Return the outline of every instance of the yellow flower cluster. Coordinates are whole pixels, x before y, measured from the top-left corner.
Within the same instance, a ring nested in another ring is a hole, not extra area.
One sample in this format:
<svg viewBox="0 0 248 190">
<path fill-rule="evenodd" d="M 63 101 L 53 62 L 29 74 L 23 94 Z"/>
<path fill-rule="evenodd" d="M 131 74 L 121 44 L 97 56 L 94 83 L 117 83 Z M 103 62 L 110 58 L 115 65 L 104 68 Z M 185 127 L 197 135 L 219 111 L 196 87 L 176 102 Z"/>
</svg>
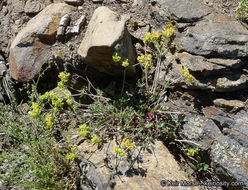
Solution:
<svg viewBox="0 0 248 190">
<path fill-rule="evenodd" d="M 200 149 L 198 148 L 196 148 L 194 149 L 191 148 L 189 149 L 187 154 L 192 157 L 194 157 L 194 156 L 199 154 Z"/>
<path fill-rule="evenodd" d="M 121 157 L 124 157 L 126 155 L 126 151 L 121 149 L 120 147 L 114 146 L 113 149 L 113 151 Z"/>
<path fill-rule="evenodd" d="M 77 156 L 77 154 L 75 154 L 76 150 L 76 148 L 74 147 L 71 148 L 71 153 L 66 155 L 66 159 L 69 160 L 74 160 Z"/>
<path fill-rule="evenodd" d="M 131 150 L 135 149 L 135 146 L 136 148 L 134 141 L 133 143 L 129 143 L 131 142 L 127 139 L 123 139 L 121 143 L 121 146 L 120 147 L 116 146 L 113 147 L 113 151 L 121 157 L 124 157 L 126 154 L 127 153 L 126 150 Z"/>
<path fill-rule="evenodd" d="M 96 135 L 92 136 L 91 141 L 92 142 L 96 144 L 99 144 L 100 142 L 100 141 L 99 137 L 95 134 Z"/>
<path fill-rule="evenodd" d="M 52 128 L 53 124 L 53 114 L 51 113 L 52 114 L 48 114 L 45 119 L 46 123 L 46 125 L 48 128 Z"/>
<path fill-rule="evenodd" d="M 117 63 L 120 62 L 121 58 L 118 54 L 117 51 L 112 57 L 113 61 Z"/>
<path fill-rule="evenodd" d="M 121 61 L 122 58 L 119 56 L 117 52 L 112 56 L 113 61 L 117 63 Z M 129 62 L 127 58 L 125 61 L 122 61 L 122 66 L 126 68 L 127 67 L 129 66 Z"/>
<path fill-rule="evenodd" d="M 144 43 L 147 43 L 145 44 L 152 42 L 158 44 L 163 45 L 164 42 L 163 42 L 161 38 L 163 37 L 161 36 L 167 37 L 165 38 L 170 38 L 174 35 L 175 31 L 172 24 L 167 24 L 164 29 L 163 31 L 157 31 L 152 33 L 148 32 L 145 34 Z"/>
<path fill-rule="evenodd" d="M 175 32 L 174 28 L 173 30 L 173 25 L 171 24 L 167 24 L 165 27 L 164 31 L 162 31 L 162 34 L 167 38 L 169 38 L 173 36 Z"/>
<path fill-rule="evenodd" d="M 186 78 L 186 80 L 190 83 L 192 83 L 193 79 L 193 78 L 189 71 L 187 67 L 183 67 L 181 70 L 181 73 L 184 78 Z"/>
<path fill-rule="evenodd" d="M 145 38 L 144 41 L 143 39 L 144 43 L 154 42 L 158 42 L 159 41 L 162 34 L 160 31 L 157 31 L 152 33 L 148 32 L 145 34 Z"/>
<path fill-rule="evenodd" d="M 122 62 L 122 66 L 124 67 L 128 67 L 129 65 L 128 59 L 126 59 L 126 60 Z"/>
<path fill-rule="evenodd" d="M 68 79 L 70 75 L 70 73 L 61 72 L 58 76 L 59 77 L 61 81 L 59 81 L 57 85 L 59 89 L 63 90 L 64 88 L 65 90 L 65 83 L 69 82 L 68 81 Z"/>
<path fill-rule="evenodd" d="M 127 149 L 132 150 L 136 147 L 134 142 L 132 143 L 130 143 L 129 139 L 125 139 L 127 140 L 123 139 L 123 141 L 121 143 L 121 147 L 124 148 L 129 148 Z"/>
<path fill-rule="evenodd" d="M 80 133 L 82 137 L 87 137 L 90 132 L 90 127 L 85 124 L 79 126 L 78 133 Z"/>
<path fill-rule="evenodd" d="M 64 83 L 68 82 L 68 78 L 70 77 L 70 73 L 61 72 L 58 76 L 63 83 Z"/>
<path fill-rule="evenodd" d="M 145 54 L 147 55 L 138 56 L 137 61 L 138 59 L 138 62 L 142 64 L 145 69 L 148 69 L 150 66 L 150 62 L 152 58 L 152 55 L 150 54 Z"/>
<path fill-rule="evenodd" d="M 53 106 L 54 106 L 54 111 L 56 112 L 61 108 L 63 107 L 64 103 L 63 104 L 63 99 L 60 97 L 59 96 L 57 93 L 51 92 L 46 92 L 46 93 L 40 96 L 39 99 L 42 101 L 51 101 Z"/>
<path fill-rule="evenodd" d="M 32 106 L 32 111 L 28 114 L 33 118 L 35 118 L 39 116 L 41 112 L 40 108 L 38 103 L 33 102 L 31 108 Z"/>
</svg>

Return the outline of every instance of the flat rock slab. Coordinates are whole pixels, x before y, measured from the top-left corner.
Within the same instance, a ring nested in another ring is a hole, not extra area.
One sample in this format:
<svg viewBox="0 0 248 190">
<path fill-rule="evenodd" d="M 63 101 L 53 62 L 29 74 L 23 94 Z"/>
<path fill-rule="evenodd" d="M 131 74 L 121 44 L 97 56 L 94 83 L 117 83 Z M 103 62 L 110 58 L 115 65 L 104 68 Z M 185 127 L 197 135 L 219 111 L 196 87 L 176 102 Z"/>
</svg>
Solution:
<svg viewBox="0 0 248 190">
<path fill-rule="evenodd" d="M 157 0 L 157 2 L 166 13 L 167 11 L 167 15 L 169 19 L 178 21 L 179 22 L 194 22 L 199 20 L 210 13 L 211 11 L 212 10 L 201 1 L 203 0 L 186 0 L 188 1 L 182 0 Z"/>
<path fill-rule="evenodd" d="M 166 55 L 166 59 L 161 70 L 159 77 L 159 83 L 163 85 L 168 82 L 172 85 L 188 89 L 212 90 L 218 92 L 230 92 L 245 89 L 247 88 L 248 80 L 248 76 L 240 71 L 240 69 L 243 63 L 238 59 L 228 59 L 212 58 L 208 59 L 202 56 L 196 56 L 183 52 L 185 53 L 177 53 L 173 55 L 169 53 Z M 191 83 L 188 82 L 187 79 L 182 76 L 181 72 L 183 67 L 187 67 L 188 68 L 193 79 Z"/>
<path fill-rule="evenodd" d="M 203 20 L 198 22 L 194 27 L 188 28 L 186 32 L 185 31 L 185 36 L 181 39 L 184 50 L 190 53 L 197 55 L 201 55 L 210 57 L 229 58 L 236 59 L 234 58 L 247 57 L 248 55 L 248 30 L 242 26 L 240 22 L 229 17 L 225 15 L 216 14 L 212 14 Z"/>
<path fill-rule="evenodd" d="M 133 45 L 132 46 L 131 36 L 126 28 L 125 19 L 123 19 L 116 13 L 110 10 L 109 8 L 103 6 L 96 9 L 91 19 L 89 24 L 84 38 L 78 50 L 78 54 L 82 56 L 84 63 L 85 63 L 99 71 L 113 76 L 123 76 L 124 69 L 122 66 L 122 61 L 128 60 L 130 65 L 135 64 L 136 57 Z M 135 76 L 136 74 L 135 68 L 131 67 L 126 72 L 126 76 Z M 116 51 L 122 59 L 121 61 L 117 63 L 113 61 L 112 57 Z"/>
<path fill-rule="evenodd" d="M 243 63 L 242 63 L 240 59 L 228 59 L 212 58 L 208 59 L 202 56 L 192 55 L 185 52 L 181 54 L 179 54 L 179 58 L 182 65 L 186 67 L 192 72 L 199 75 L 203 76 L 216 75 L 223 74 L 229 72 L 230 72 L 231 69 L 237 69 L 241 67 Z"/>
<path fill-rule="evenodd" d="M 56 35 L 59 24 L 61 17 L 70 12 L 72 7 L 64 3 L 59 3 L 57 4 L 52 4 L 48 6 L 36 16 L 28 22 L 26 26 L 18 33 L 11 45 L 9 58 L 10 64 L 10 71 L 11 75 L 15 80 L 23 82 L 31 79 L 39 73 L 42 66 L 47 60 L 50 52 L 50 47 L 56 40 Z"/>
<path fill-rule="evenodd" d="M 235 112 L 244 108 L 245 108 L 245 103 L 241 101 L 237 100 L 228 100 L 220 98 L 221 99 L 215 99 L 213 102 L 215 106 L 223 108 L 227 111 L 230 111 Z"/>
<path fill-rule="evenodd" d="M 122 158 L 117 169 L 117 173 L 120 175 L 112 175 L 116 172 L 115 170 L 111 171 L 111 168 L 115 168 L 115 159 L 116 157 L 113 151 L 114 141 L 112 141 L 105 145 L 101 150 L 97 150 L 96 146 L 88 145 L 86 142 L 81 144 L 78 148 L 79 152 L 83 153 L 85 158 L 90 157 L 88 161 L 83 161 L 80 165 L 81 169 L 85 175 L 83 176 L 89 181 L 93 184 L 95 184 L 95 189 L 99 189 L 106 190 L 111 189 L 110 186 L 112 183 L 114 189 L 119 190 L 126 189 L 134 190 L 138 189 L 147 190 L 155 189 L 153 190 L 162 189 L 170 189 L 170 187 L 162 187 L 160 183 L 162 179 L 170 180 L 175 181 L 180 181 L 184 180 L 189 181 L 195 180 L 187 178 L 185 174 L 181 169 L 175 159 L 161 141 L 156 141 L 151 147 L 151 151 L 142 151 L 139 157 L 139 164 L 135 162 L 133 167 L 130 171 L 129 168 L 131 161 L 127 161 L 127 157 L 126 156 Z M 199 187 L 184 187 L 185 190 L 195 189 L 199 189 Z M 138 154 L 137 150 L 133 152 L 132 157 Z M 182 187 L 174 187 L 171 189 L 182 189 Z M 87 186 L 82 183 L 81 187 L 87 188 Z"/>
</svg>

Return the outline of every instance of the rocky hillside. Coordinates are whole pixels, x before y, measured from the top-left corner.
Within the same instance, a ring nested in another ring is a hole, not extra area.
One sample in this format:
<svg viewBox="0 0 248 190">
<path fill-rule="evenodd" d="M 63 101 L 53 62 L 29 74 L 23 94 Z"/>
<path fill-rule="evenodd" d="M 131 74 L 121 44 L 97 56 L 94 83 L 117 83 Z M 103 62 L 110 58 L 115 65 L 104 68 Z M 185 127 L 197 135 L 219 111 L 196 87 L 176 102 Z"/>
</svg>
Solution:
<svg viewBox="0 0 248 190">
<path fill-rule="evenodd" d="M 12 175 L 8 168 L 17 167 L 16 174 L 29 164 L 9 161 L 4 155 L 24 154 L 22 150 L 28 151 L 33 148 L 13 148 L 15 143 L 11 133 L 7 133 L 7 117 L 24 115 L 27 126 L 37 125 L 39 115 L 46 109 L 50 117 L 42 118 L 38 121 L 50 127 L 48 135 L 35 129 L 38 134 L 53 138 L 59 146 L 68 142 L 66 151 L 67 161 L 57 164 L 70 169 L 60 174 L 62 181 L 57 182 L 58 177 L 54 177 L 54 186 L 42 186 L 46 189 L 145 189 L 172 189 L 169 182 L 174 182 L 177 189 L 248 189 L 248 114 L 247 110 L 248 78 L 248 34 L 247 19 L 240 10 L 242 4 L 235 0 L 71 0 L 1 0 L 0 6 L 0 99 L 1 105 L 10 106 L 10 110 L 1 109 L 0 122 L 0 138 L 3 142 L 0 149 L 0 189 L 37 189 L 41 186 L 29 186 L 21 181 L 36 181 L 31 172 L 15 183 L 6 180 L 8 175 Z M 69 132 L 62 125 L 73 126 L 67 141 L 62 139 L 63 134 Z M 63 100 L 58 98 L 61 94 L 65 95 Z M 192 184 L 183 185 L 182 180 Z M 78 107 L 75 112 L 72 102 Z M 58 186 L 66 181 L 67 186 Z M 239 17 L 236 11 L 239 6 Z M 18 111 L 20 105 L 23 111 Z M 61 109 L 68 111 L 57 111 Z"/>
</svg>

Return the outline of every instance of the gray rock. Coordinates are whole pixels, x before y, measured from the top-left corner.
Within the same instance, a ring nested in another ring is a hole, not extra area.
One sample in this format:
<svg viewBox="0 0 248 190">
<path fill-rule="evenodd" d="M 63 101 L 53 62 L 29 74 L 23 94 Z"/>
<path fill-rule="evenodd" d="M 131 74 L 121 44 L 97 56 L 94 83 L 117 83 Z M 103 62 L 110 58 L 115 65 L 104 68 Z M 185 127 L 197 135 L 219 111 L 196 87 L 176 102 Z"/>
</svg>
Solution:
<svg viewBox="0 0 248 190">
<path fill-rule="evenodd" d="M 192 54 L 185 53 L 181 53 L 183 54 L 179 54 L 178 58 L 180 59 L 181 64 L 189 69 L 193 74 L 197 74 L 202 76 L 215 75 L 219 75 L 220 73 L 224 74 L 225 73 L 229 73 L 231 69 L 236 69 L 241 67 L 243 63 L 242 63 L 240 59 L 228 59 L 212 58 L 208 59 L 202 56 L 190 55 Z"/>
<path fill-rule="evenodd" d="M 82 184 L 80 184 L 83 188 L 81 189 L 85 189 L 90 190 L 88 189 L 96 190 L 94 189 L 103 190 L 107 190 L 110 183 L 111 177 L 111 175 L 107 175 L 100 172 L 102 171 L 97 170 L 97 169 L 93 164 L 88 161 L 84 161 L 80 163 L 80 168 L 83 175 L 83 179 L 79 182 Z"/>
<path fill-rule="evenodd" d="M 102 0 L 92 0 L 93 3 L 102 3 L 104 1 Z"/>
<path fill-rule="evenodd" d="M 133 2 L 133 6 L 146 7 L 144 6 L 148 5 L 148 1 L 146 0 L 134 0 Z"/>
<path fill-rule="evenodd" d="M 226 114 L 220 110 L 219 109 L 210 107 L 211 108 L 206 108 L 204 109 L 204 113 L 206 116 L 207 117 L 211 119 L 217 124 L 224 134 L 235 140 L 244 147 L 247 148 L 248 148 L 248 131 L 247 126 L 248 122 L 247 119 L 248 113 L 246 112 L 241 112 L 235 115 L 234 118 L 231 118 Z"/>
<path fill-rule="evenodd" d="M 161 72 L 160 75 L 160 84 L 164 84 L 165 82 L 169 82 L 173 85 L 178 86 L 189 89 L 213 90 L 219 92 L 228 92 L 246 89 L 248 82 L 248 76 L 244 72 L 240 71 L 245 62 L 238 59 L 231 59 L 211 58 L 207 58 L 202 56 L 192 55 L 185 52 L 181 53 L 177 53 L 173 55 L 168 53 Z M 192 83 L 187 82 L 187 80 L 183 77 L 181 73 L 182 67 L 186 67 L 188 68 L 193 79 Z"/>
<path fill-rule="evenodd" d="M 6 71 L 7 73 L 7 68 L 5 64 L 5 62 L 0 60 L 0 77 L 5 75 Z"/>
<path fill-rule="evenodd" d="M 248 186 L 248 173 L 247 169 L 248 157 L 248 147 L 247 149 L 248 142 L 247 138 L 248 134 L 247 125 L 247 113 L 237 114 L 235 120 L 228 117 L 225 113 L 218 109 L 212 107 L 206 108 L 203 111 L 206 117 L 203 117 L 191 115 L 186 116 L 185 120 L 186 122 L 180 132 L 181 135 L 185 138 L 197 144 L 190 144 L 196 146 L 198 143 L 198 147 L 206 152 L 210 153 L 211 165 L 214 169 L 221 180 L 228 181 L 240 181 L 244 183 L 244 185 Z"/>
<path fill-rule="evenodd" d="M 84 25 L 86 21 L 86 16 L 84 15 L 82 15 L 76 22 L 70 30 L 67 30 L 69 31 L 65 34 L 70 35 L 75 35 L 80 33 L 80 28 L 81 30 L 82 25 Z"/>
<path fill-rule="evenodd" d="M 216 124 L 211 120 L 201 117 L 189 115 L 185 118 L 186 124 L 183 125 L 183 130 L 181 131 L 181 135 L 182 135 L 188 139 L 199 144 L 201 149 L 206 151 L 210 149 L 212 145 L 213 142 L 222 134 L 220 130 Z"/>
<path fill-rule="evenodd" d="M 248 57 L 248 30 L 244 27 L 237 21 L 224 15 L 213 14 L 206 19 L 197 23 L 194 27 L 188 28 L 186 32 L 185 31 L 185 36 L 181 39 L 184 50 L 192 54 L 208 56 L 224 58 L 231 58 L 233 59 L 243 57 Z"/>
<path fill-rule="evenodd" d="M 90 66 L 101 72 L 114 76 L 123 76 L 123 67 L 120 63 L 128 59 L 129 65 L 134 65 L 136 60 L 134 48 L 132 44 L 131 37 L 126 27 L 125 20 L 121 18 L 118 14 L 112 11 L 106 7 L 98 7 L 95 11 L 91 19 L 87 30 L 84 38 L 78 50 L 78 54 L 82 56 L 84 62 Z M 128 76 L 136 76 L 136 71 L 134 67 L 129 67 L 125 74 Z M 117 51 L 122 60 L 117 63 L 113 61 L 112 55 Z"/>
<path fill-rule="evenodd" d="M 28 0 L 25 5 L 24 9 L 25 13 L 30 14 L 36 14 L 40 12 L 44 7 L 39 1 L 35 0 Z"/>
<path fill-rule="evenodd" d="M 78 6 L 82 5 L 84 1 L 82 0 L 64 0 L 64 2 L 70 5 L 73 5 Z"/>
<path fill-rule="evenodd" d="M 179 22 L 194 22 L 199 20 L 210 13 L 211 11 L 211 9 L 205 5 L 203 3 L 201 0 L 186 0 L 188 1 L 182 0 L 157 0 L 157 3 L 160 4 L 162 10 L 163 10 L 167 13 L 167 17 L 172 20 L 175 20 Z"/>
<path fill-rule="evenodd" d="M 218 78 L 217 81 L 215 88 L 216 91 L 219 92 L 229 92 L 239 90 L 245 89 L 247 88 L 248 80 L 248 76 L 244 74 L 241 74 L 241 76 L 238 72 L 237 74 L 227 75 L 227 76 L 222 78 Z"/>
<path fill-rule="evenodd" d="M 244 102 L 237 100 L 230 100 L 220 99 L 216 99 L 213 101 L 214 105 L 221 107 L 222 107 L 230 109 L 235 109 L 235 110 L 244 108 L 245 106 Z"/>
<path fill-rule="evenodd" d="M 159 84 L 164 85 L 167 81 L 172 85 L 189 89 L 211 90 L 218 92 L 230 92 L 248 88 L 247 87 L 248 81 L 248 76 L 237 69 L 244 64 L 238 59 L 224 59 L 212 58 L 208 59 L 201 56 L 194 56 L 187 53 L 177 53 L 173 55 L 169 53 L 167 55 L 159 76 Z M 182 76 L 181 71 L 183 66 L 188 68 L 193 79 L 191 83 L 188 82 L 187 79 Z"/>
<path fill-rule="evenodd" d="M 63 40 L 65 35 L 66 29 L 70 21 L 70 15 L 69 13 L 65 15 L 60 19 L 58 30 L 57 28 L 57 33 L 56 38 L 59 40 Z"/>
<path fill-rule="evenodd" d="M 210 155 L 212 161 L 212 165 L 214 168 L 217 174 L 220 178 L 222 180 L 229 181 L 228 178 L 232 181 L 236 181 L 243 182 L 243 185 L 238 188 L 244 188 L 244 186 L 248 187 L 248 173 L 247 169 L 248 157 L 248 149 L 243 147 L 238 143 L 234 140 L 226 136 L 220 136 L 217 141 L 215 141 L 211 148 Z"/>
</svg>

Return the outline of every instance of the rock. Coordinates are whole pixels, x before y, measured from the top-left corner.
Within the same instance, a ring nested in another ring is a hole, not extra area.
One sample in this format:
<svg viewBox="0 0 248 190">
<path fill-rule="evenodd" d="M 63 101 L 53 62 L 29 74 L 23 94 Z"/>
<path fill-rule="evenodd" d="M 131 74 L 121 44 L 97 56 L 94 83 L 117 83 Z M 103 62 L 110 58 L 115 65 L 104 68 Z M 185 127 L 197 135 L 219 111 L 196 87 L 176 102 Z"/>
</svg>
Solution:
<svg viewBox="0 0 248 190">
<path fill-rule="evenodd" d="M 57 29 L 59 25 L 60 20 L 63 16 L 71 11 L 71 7 L 69 5 L 62 3 L 52 4 L 47 7 L 35 17 L 29 21 L 27 25 L 21 30 L 15 38 L 11 45 L 9 58 L 11 75 L 15 80 L 23 82 L 31 79 L 36 76 L 39 72 L 42 65 L 47 59 L 50 51 L 49 49 L 51 44 L 55 43 L 56 39 L 56 35 Z"/>
<path fill-rule="evenodd" d="M 145 7 L 148 3 L 148 1 L 146 0 L 134 0 L 133 2 L 133 6 Z"/>
<path fill-rule="evenodd" d="M 82 0 L 64 0 L 64 2 L 70 5 L 73 5 L 78 6 L 82 5 L 84 1 Z"/>
<path fill-rule="evenodd" d="M 240 59 L 229 59 L 211 58 L 209 59 L 202 56 L 192 55 L 185 52 L 183 53 L 178 55 L 178 59 L 179 58 L 182 65 L 188 68 L 191 72 L 191 73 L 203 76 L 214 75 L 219 75 L 221 72 L 222 74 L 230 72 L 231 69 L 237 69 L 241 67 L 243 63 L 242 63 Z"/>
<path fill-rule="evenodd" d="M 218 92 L 229 92 L 239 90 L 245 89 L 247 88 L 248 80 L 248 76 L 243 74 L 241 76 L 238 72 L 237 74 L 227 75 L 226 77 L 220 78 L 218 79 L 216 84 L 215 89 Z"/>
<path fill-rule="evenodd" d="M 211 148 L 211 150 L 210 154 L 212 162 L 212 166 L 214 167 L 215 171 L 221 180 L 230 181 L 238 181 L 242 183 L 244 183 L 238 187 L 241 189 L 246 187 L 244 186 L 248 187 L 248 171 L 247 167 L 248 163 L 248 149 L 241 146 L 240 145 L 240 144 L 226 136 L 220 136 L 217 141 L 215 141 Z"/>
<path fill-rule="evenodd" d="M 36 0 L 28 0 L 25 5 L 24 9 L 25 13 L 30 14 L 36 14 L 38 13 L 44 8 L 40 2 Z"/>
<path fill-rule="evenodd" d="M 221 107 L 229 108 L 230 109 L 234 109 L 235 107 L 235 110 L 244 108 L 245 106 L 244 102 L 237 100 L 230 100 L 220 99 L 216 99 L 213 101 L 214 105 Z"/>
<path fill-rule="evenodd" d="M 7 68 L 5 64 L 5 62 L 0 60 L 0 77 L 5 75 L 6 71 L 7 73 Z"/>
<path fill-rule="evenodd" d="M 75 35 L 80 33 L 80 28 L 81 30 L 82 24 L 83 26 L 86 21 L 86 16 L 84 15 L 82 15 L 76 22 L 73 26 L 66 34 L 69 35 Z"/>
<path fill-rule="evenodd" d="M 68 14 L 64 15 L 60 20 L 59 25 L 57 32 L 57 36 L 56 37 L 59 41 L 63 41 L 64 39 L 65 34 L 66 30 L 67 27 L 70 21 L 70 14 Z"/>
<path fill-rule="evenodd" d="M 102 3 L 104 1 L 102 0 L 92 0 L 93 3 Z"/>
<path fill-rule="evenodd" d="M 200 0 L 188 0 L 186 1 L 182 0 L 157 0 L 157 3 L 161 6 L 161 10 L 165 11 L 167 16 L 170 20 L 175 20 L 179 22 L 193 22 L 197 21 L 201 19 L 205 16 L 209 14 L 210 14 L 211 10 L 210 8 L 203 4 L 204 3 Z"/>
<path fill-rule="evenodd" d="M 188 52 L 193 54 L 207 56 L 223 58 L 229 58 L 233 59 L 243 57 L 248 57 L 248 30 L 244 27 L 237 21 L 231 18 L 224 15 L 217 14 L 213 14 L 204 20 L 198 22 L 194 27 L 188 28 L 186 32 L 185 31 L 185 36 L 181 39 L 184 50 Z"/>
<path fill-rule="evenodd" d="M 211 147 L 213 142 L 222 134 L 220 130 L 216 124 L 210 119 L 207 119 L 203 117 L 197 116 L 197 117 L 190 115 L 185 118 L 186 124 L 183 125 L 183 129 L 180 133 L 189 140 L 194 141 L 192 142 L 196 142 L 200 145 L 199 149 L 200 148 L 205 151 L 209 150 Z"/>
<path fill-rule="evenodd" d="M 144 26 L 146 27 L 141 27 L 136 30 L 130 33 L 134 36 L 134 37 L 140 40 L 143 40 L 145 36 L 146 33 L 150 31 L 150 26 L 148 25 Z"/>
<path fill-rule="evenodd" d="M 134 163 L 133 168 L 130 169 L 130 165 L 132 161 L 138 154 L 138 150 L 134 150 L 130 159 L 128 160 L 126 156 L 121 159 L 119 164 L 116 169 L 116 156 L 113 151 L 114 141 L 110 141 L 110 142 L 104 145 L 102 149 L 97 149 L 97 147 L 90 145 L 86 142 L 77 147 L 78 151 L 79 152 L 83 153 L 83 157 L 89 158 L 88 161 L 84 160 L 80 163 L 80 167 L 83 174 L 81 184 L 82 189 L 103 189 L 101 190 L 116 189 L 120 190 L 129 189 L 141 189 L 145 190 L 156 189 L 161 189 L 161 185 L 160 183 L 163 179 L 176 181 L 180 181 L 185 180 L 192 181 L 193 179 L 189 180 L 183 172 L 173 156 L 170 154 L 169 150 L 165 147 L 161 141 L 155 141 L 150 151 L 141 151 L 139 158 L 139 164 L 136 160 Z M 194 189 L 198 189 L 197 187 L 195 188 L 185 188 L 185 190 Z M 179 187 L 175 189 L 182 189 Z M 90 186 L 86 184 L 90 184 Z"/>
<path fill-rule="evenodd" d="M 209 107 L 211 108 L 205 108 L 204 110 L 204 114 L 209 118 L 213 120 L 219 127 L 222 130 L 223 134 L 227 135 L 232 139 L 233 139 L 243 146 L 243 147 L 248 148 L 248 141 L 247 137 L 248 135 L 248 131 L 247 126 L 248 122 L 246 117 L 248 116 L 247 112 L 241 112 L 235 115 L 234 118 L 230 118 L 229 116 L 216 108 Z"/>
<path fill-rule="evenodd" d="M 161 70 L 159 79 L 159 83 L 163 85 L 168 81 L 171 85 L 189 89 L 211 90 L 218 92 L 230 92 L 245 89 L 247 88 L 248 80 L 248 76 L 240 70 L 240 69 L 244 63 L 239 59 L 233 59 L 207 58 L 200 56 L 195 56 L 184 52 L 173 54 L 169 53 L 166 55 L 166 59 Z M 193 79 L 191 83 L 187 82 L 187 80 L 182 76 L 181 71 L 184 66 L 188 68 Z"/>
<path fill-rule="evenodd" d="M 125 20 L 122 20 L 120 16 L 106 7 L 98 7 L 95 11 L 91 19 L 87 30 L 84 38 L 78 50 L 78 54 L 82 56 L 84 62 L 90 66 L 101 72 L 103 72 L 113 76 L 123 76 L 123 68 L 120 63 L 114 62 L 112 57 L 115 52 L 117 52 L 124 62 L 124 60 L 128 59 L 130 65 L 135 64 L 136 58 L 134 49 L 132 44 L 131 37 L 127 29 L 125 24 Z M 130 67 L 126 72 L 126 76 L 135 76 L 136 73 L 135 68 Z"/>
<path fill-rule="evenodd" d="M 248 133 L 247 126 L 240 123 L 247 119 L 247 113 L 237 116 L 237 118 L 240 118 L 239 123 L 232 119 L 228 117 L 225 113 L 218 109 L 212 107 L 203 109 L 204 114 L 208 117 L 203 117 L 191 115 L 186 116 L 185 120 L 186 124 L 183 125 L 183 129 L 179 132 L 187 139 L 194 142 L 192 145 L 196 146 L 198 143 L 198 147 L 204 151 L 210 154 L 211 165 L 214 169 L 216 173 L 222 181 L 238 181 L 243 182 L 244 186 L 248 186 L 248 168 L 247 170 L 248 158 L 247 139 Z M 242 127 L 239 125 L 243 125 Z"/>
</svg>

